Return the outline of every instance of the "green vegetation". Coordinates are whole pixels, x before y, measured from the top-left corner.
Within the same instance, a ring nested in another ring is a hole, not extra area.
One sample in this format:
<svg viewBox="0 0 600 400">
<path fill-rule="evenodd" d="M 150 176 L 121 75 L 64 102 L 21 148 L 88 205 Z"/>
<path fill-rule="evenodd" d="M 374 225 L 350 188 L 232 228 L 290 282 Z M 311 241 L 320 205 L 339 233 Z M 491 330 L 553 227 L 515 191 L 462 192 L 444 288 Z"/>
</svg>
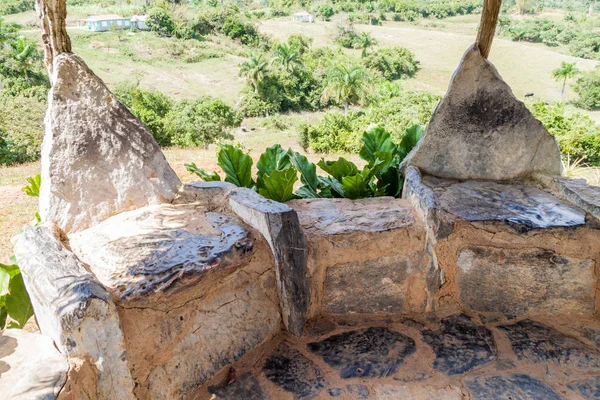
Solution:
<svg viewBox="0 0 600 400">
<path fill-rule="evenodd" d="M 150 131 L 161 146 L 169 146 L 174 145 L 183 147 L 198 146 L 206 147 L 211 144 L 223 140 L 233 138 L 228 130 L 240 126 L 242 119 L 241 115 L 221 100 L 207 97 L 201 97 L 195 100 L 184 100 L 176 102 L 161 92 L 154 90 L 145 90 L 140 88 L 135 84 L 125 82 L 116 87 L 115 93 L 124 104 L 143 122 L 147 125 Z"/>
<path fill-rule="evenodd" d="M 218 164 L 225 174 L 225 181 L 240 187 L 251 188 L 266 198 L 281 202 L 285 202 L 295 198 L 345 198 L 354 199 L 387 195 L 397 197 L 401 196 L 403 180 L 400 171 L 400 163 L 418 142 L 422 136 L 423 130 L 421 126 L 415 125 L 406 130 L 399 144 L 394 144 L 390 134 L 382 128 L 377 126 L 372 127 L 361 137 L 362 145 L 359 154 L 366 164 L 361 171 L 356 164 L 341 157 L 335 161 L 326 161 L 322 159 L 317 165 L 329 175 L 317 176 L 316 165 L 308 161 L 306 157 L 290 149 L 284 151 L 279 144 L 267 148 L 258 161 L 256 181 L 252 177 L 253 159 L 240 149 L 228 144 L 221 145 L 218 155 Z M 185 165 L 190 173 L 195 174 L 205 181 L 218 181 L 222 178 L 215 172 L 208 172 L 198 167 L 192 162 Z M 294 193 L 294 188 L 299 175 L 303 185 Z"/>
<path fill-rule="evenodd" d="M 558 81 L 562 80 L 563 82 L 561 92 L 561 99 L 564 98 L 564 94 L 567 80 L 571 79 L 581 72 L 577 68 L 575 63 L 562 62 L 559 68 L 555 69 L 552 73 L 552 77 Z"/>
<path fill-rule="evenodd" d="M 0 264 L 0 329 L 9 328 L 18 328 L 22 329 L 33 314 L 33 308 L 28 294 L 25 287 L 21 273 L 13 255 L 10 265 Z M 34 177 L 27 178 L 29 185 L 22 188 L 23 192 L 32 197 L 39 197 L 39 191 L 41 183 L 41 178 L 39 174 Z M 31 224 L 37 225 L 40 221 L 39 214 L 36 213 L 36 217 Z M 11 319 L 7 327 L 8 316 Z"/>
<path fill-rule="evenodd" d="M 573 102 L 578 107 L 589 110 L 596 110 L 600 109 L 600 69 L 596 68 L 596 70 L 585 73 L 582 77 L 579 78 L 573 86 L 573 90 L 578 94 L 579 98 Z"/>
</svg>

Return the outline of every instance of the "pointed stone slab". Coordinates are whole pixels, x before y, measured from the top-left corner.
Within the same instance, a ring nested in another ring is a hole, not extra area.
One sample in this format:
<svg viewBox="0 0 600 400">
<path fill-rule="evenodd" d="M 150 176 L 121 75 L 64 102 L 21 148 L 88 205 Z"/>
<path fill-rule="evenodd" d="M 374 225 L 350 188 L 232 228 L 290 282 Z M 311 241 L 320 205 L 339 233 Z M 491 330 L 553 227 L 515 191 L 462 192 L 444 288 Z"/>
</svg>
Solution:
<svg viewBox="0 0 600 400">
<path fill-rule="evenodd" d="M 555 140 L 522 102 L 516 99 L 508 85 L 503 81 L 495 67 L 481 56 L 477 46 L 472 46 L 466 52 L 451 81 L 448 91 L 434 112 L 422 140 L 405 161 L 403 165 L 418 167 L 423 173 L 439 177 L 465 180 L 470 179 L 508 180 L 528 177 L 537 172 L 560 176 L 561 168 L 560 152 Z"/>
<path fill-rule="evenodd" d="M 415 340 L 398 332 L 391 331 L 382 327 L 374 327 L 366 329 L 347 332 L 332 336 L 322 341 L 309 343 L 308 347 L 310 351 L 322 357 L 326 363 L 338 370 L 341 378 L 376 378 L 387 377 L 395 374 L 402 365 L 416 350 Z"/>
<path fill-rule="evenodd" d="M 182 183 L 169 165 L 159 147 L 146 126 L 135 117 L 107 88 L 100 78 L 89 69 L 81 58 L 73 54 L 61 54 L 54 59 L 53 79 L 54 85 L 49 95 L 48 110 L 46 115 L 44 140 L 42 148 L 42 184 L 40 196 L 40 214 L 44 222 L 54 223 L 65 232 L 80 231 L 115 214 L 147 205 L 172 201 Z"/>
</svg>

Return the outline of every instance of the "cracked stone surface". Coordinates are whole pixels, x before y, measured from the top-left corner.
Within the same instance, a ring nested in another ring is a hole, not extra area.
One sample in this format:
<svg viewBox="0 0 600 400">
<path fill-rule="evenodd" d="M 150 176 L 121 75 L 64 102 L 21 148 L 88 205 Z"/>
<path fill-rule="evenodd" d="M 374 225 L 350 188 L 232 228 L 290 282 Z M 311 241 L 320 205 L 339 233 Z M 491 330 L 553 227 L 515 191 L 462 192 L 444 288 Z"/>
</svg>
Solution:
<svg viewBox="0 0 600 400">
<path fill-rule="evenodd" d="M 85 231 L 71 235 L 70 241 L 73 251 L 87 264 L 102 283 L 120 300 L 143 300 L 150 294 L 159 293 L 194 284 L 211 270 L 216 272 L 213 276 L 229 272 L 246 262 L 253 249 L 253 241 L 248 232 L 237 219 L 213 212 L 207 212 L 196 205 L 158 205 L 119 214 Z"/>
<path fill-rule="evenodd" d="M 600 351 L 572 337 L 563 334 L 553 328 L 536 321 L 526 319 L 511 325 L 504 325 L 497 328 L 506 333 L 513 349 L 519 359 L 535 364 L 552 362 L 564 366 L 569 366 L 584 369 L 591 369 L 598 370 L 600 366 Z"/>
<path fill-rule="evenodd" d="M 600 322 L 592 318 L 564 318 L 560 321 L 566 329 L 577 325 L 576 337 L 567 336 L 539 321 L 520 319 L 508 315 L 482 313 L 476 316 L 457 314 L 445 317 L 431 315 L 420 317 L 411 316 L 381 317 L 353 315 L 323 318 L 309 322 L 316 327 L 324 325 L 326 329 L 306 329 L 303 337 L 290 341 L 267 343 L 254 355 L 250 354 L 234 365 L 237 371 L 252 371 L 268 400 L 327 399 L 355 400 L 360 399 L 387 400 L 569 400 L 598 399 L 600 394 L 600 374 L 578 359 L 593 360 L 598 350 L 595 346 L 583 344 L 585 328 L 600 329 Z M 521 357 L 523 350 L 534 348 L 535 357 Z M 399 354 L 404 354 L 402 364 L 396 369 Z M 553 358 L 570 362 L 557 364 L 549 360 Z M 521 336 L 506 331 L 505 327 L 510 327 Z M 246 399 L 243 391 L 237 393 L 240 399 Z M 519 344 L 513 350 L 511 342 Z M 356 375 L 358 367 L 363 371 Z M 318 352 L 312 351 L 317 344 Z M 246 397 L 251 398 L 251 390 Z"/>
<path fill-rule="evenodd" d="M 474 368 L 488 364 L 497 358 L 492 333 L 486 328 L 478 325 L 465 315 L 457 315 L 443 319 L 439 330 L 427 330 L 422 332 L 424 341 L 432 347 L 436 355 L 433 367 L 438 370 L 448 375 L 462 374 Z"/>
<path fill-rule="evenodd" d="M 532 400 L 536 399 L 543 400 L 564 400 L 556 392 L 546 385 L 533 377 L 523 374 L 511 374 L 502 376 L 482 376 L 466 380 L 466 385 L 471 395 L 471 400 L 487 400 L 491 399 L 498 400 Z"/>
<path fill-rule="evenodd" d="M 228 384 L 209 387 L 209 391 L 216 396 L 217 399 L 230 400 L 236 400 L 240 399 L 249 400 L 267 400 L 267 398 L 262 387 L 256 377 L 251 372 L 247 372 Z"/>
<path fill-rule="evenodd" d="M 274 353 L 269 356 L 265 362 L 263 369 L 264 374 L 268 379 L 288 392 L 292 393 L 300 399 L 311 398 L 318 394 L 327 385 L 320 369 L 313 361 L 307 358 L 297 350 L 288 346 L 287 344 L 281 343 L 277 348 Z"/>
<path fill-rule="evenodd" d="M 600 376 L 596 376 L 591 378 L 579 381 L 574 382 L 568 385 L 568 387 L 578 393 L 586 399 L 595 400 L 600 398 Z"/>
<path fill-rule="evenodd" d="M 406 359 L 416 351 L 414 340 L 400 333 L 392 331 L 386 328 L 373 328 L 363 330 L 352 331 L 332 336 L 322 341 L 309 343 L 308 347 L 310 351 L 322 357 L 326 363 L 338 370 L 341 378 L 379 378 L 394 375 Z"/>
<path fill-rule="evenodd" d="M 575 226 L 585 224 L 585 212 L 535 187 L 517 184 L 505 184 L 494 182 L 487 182 L 473 181 L 459 182 L 427 177 L 425 183 L 432 188 L 438 197 L 441 208 L 450 213 L 461 217 L 469 221 L 499 221 L 522 227 L 526 229 Z"/>
</svg>

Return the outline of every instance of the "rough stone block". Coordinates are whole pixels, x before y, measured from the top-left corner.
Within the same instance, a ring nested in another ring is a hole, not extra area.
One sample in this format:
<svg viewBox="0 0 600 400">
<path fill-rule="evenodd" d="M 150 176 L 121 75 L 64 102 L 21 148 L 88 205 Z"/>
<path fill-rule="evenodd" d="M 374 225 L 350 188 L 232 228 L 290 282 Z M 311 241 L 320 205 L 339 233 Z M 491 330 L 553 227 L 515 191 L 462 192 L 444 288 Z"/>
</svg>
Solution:
<svg viewBox="0 0 600 400">
<path fill-rule="evenodd" d="M 52 340 L 46 336 L 15 329 L 8 329 L 0 332 L 0 397 L 13 400 L 55 400 L 67 380 L 68 365 L 66 356 L 58 352 Z"/>
<path fill-rule="evenodd" d="M 142 123 L 110 92 L 102 81 L 86 65 L 81 58 L 73 54 L 62 53 L 54 58 L 53 75 L 54 84 L 49 94 L 48 109 L 45 122 L 45 132 L 42 150 L 42 184 L 40 194 L 40 214 L 44 222 L 54 223 L 66 232 L 80 231 L 117 213 L 152 204 L 168 202 L 174 199 L 181 184 L 147 127 Z"/>
<path fill-rule="evenodd" d="M 477 45 L 473 45 L 465 53 L 451 80 L 448 91 L 434 112 L 421 141 L 405 160 L 404 165 L 417 167 L 426 174 L 444 178 L 463 179 L 511 180 L 529 177 L 535 173 L 546 173 L 552 175 L 560 175 L 562 166 L 559 149 L 555 140 L 522 102 L 515 98 L 510 88 L 502 79 L 493 65 L 481 56 Z"/>
<path fill-rule="evenodd" d="M 43 333 L 53 339 L 59 349 L 70 358 L 79 358 L 91 364 L 97 387 L 95 397 L 100 400 L 133 399 L 133 382 L 129 371 L 128 360 L 117 310 L 105 289 L 86 268 L 80 260 L 70 251 L 45 227 L 28 227 L 19 237 L 15 246 L 15 254 L 34 308 L 37 321 Z"/>
<path fill-rule="evenodd" d="M 311 278 L 312 296 L 309 316 L 317 316 L 323 311 L 327 313 L 422 312 L 428 308 L 429 294 L 435 280 L 436 272 L 432 267 L 431 258 L 426 254 L 425 233 L 423 225 L 417 222 L 413 207 L 407 201 L 383 197 L 360 200 L 328 199 L 295 200 L 287 203 L 297 211 L 309 245 L 309 271 Z"/>
<path fill-rule="evenodd" d="M 249 189 L 241 188 L 230 191 L 230 207 L 243 221 L 261 233 L 271 248 L 276 264 L 276 274 L 280 297 L 283 322 L 287 330 L 294 335 L 301 335 L 307 319 L 307 314 L 311 293 L 307 270 L 307 245 L 296 212 L 286 205 L 266 199 Z"/>
<path fill-rule="evenodd" d="M 379 378 L 392 376 L 416 350 L 415 341 L 411 338 L 398 332 L 392 331 L 386 328 L 378 328 L 374 327 L 363 330 L 351 331 L 332 336 L 319 342 L 308 343 L 308 347 L 310 351 L 322 357 L 325 362 L 338 370 L 340 377 L 344 379 L 351 378 Z"/>
<path fill-rule="evenodd" d="M 471 310 L 486 312 L 497 312 L 507 314 L 524 314 L 531 310 L 542 311 L 549 314 L 571 310 L 575 312 L 592 314 L 594 310 L 594 290 L 595 286 L 594 261 L 562 256 L 551 251 L 534 249 L 520 250 L 499 249 L 494 247 L 466 247 L 458 250 L 456 283 L 460 292 L 460 301 Z"/>
<path fill-rule="evenodd" d="M 499 400 L 528 399 L 563 400 L 554 390 L 542 382 L 528 375 L 522 374 L 508 374 L 510 375 L 488 376 L 483 376 L 465 379 L 465 384 L 473 400 L 487 400 L 492 399 Z"/>
<path fill-rule="evenodd" d="M 219 213 L 207 212 L 199 204 L 182 205 L 159 205 L 146 207 L 114 216 L 87 230 L 71 235 L 70 242 L 72 249 L 90 268 L 98 278 L 111 292 L 117 301 L 139 302 L 145 303 L 186 286 L 194 286 L 198 292 L 232 272 L 241 265 L 246 263 L 252 251 L 254 242 L 246 228 L 236 219 Z"/>
<path fill-rule="evenodd" d="M 194 285 L 182 287 L 166 296 L 145 304 L 138 302 L 133 303 L 125 301 L 120 303 L 120 312 L 127 349 L 134 379 L 136 383 L 136 395 L 140 398 L 165 399 L 177 399 L 191 395 L 195 388 L 205 382 L 222 369 L 241 357 L 260 344 L 271 339 L 280 332 L 281 320 L 277 290 L 274 273 L 274 264 L 268 247 L 264 240 L 257 238 L 254 243 L 253 254 L 237 270 L 216 280 L 210 279 L 211 285 L 202 285 L 202 281 Z"/>
</svg>

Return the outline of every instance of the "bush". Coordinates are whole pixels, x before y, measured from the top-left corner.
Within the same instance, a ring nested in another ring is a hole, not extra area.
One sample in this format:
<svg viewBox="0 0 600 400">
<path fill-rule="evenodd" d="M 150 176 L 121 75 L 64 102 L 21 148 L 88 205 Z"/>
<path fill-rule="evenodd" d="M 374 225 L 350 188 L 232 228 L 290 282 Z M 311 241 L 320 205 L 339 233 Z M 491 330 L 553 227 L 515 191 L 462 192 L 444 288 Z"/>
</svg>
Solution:
<svg viewBox="0 0 600 400">
<path fill-rule="evenodd" d="M 154 7 L 148 11 L 146 22 L 146 24 L 152 31 L 157 32 L 161 34 L 167 35 L 171 35 L 175 30 L 175 25 L 172 18 L 166 10 L 162 8 L 158 7 Z"/>
<path fill-rule="evenodd" d="M 0 3 L 0 15 L 7 15 L 14 14 L 26 11 L 34 10 L 34 4 L 35 4 L 34 0 L 2 0 Z"/>
<path fill-rule="evenodd" d="M 18 163 L 30 162 L 39 159 L 41 143 L 43 135 L 43 121 L 46 108 L 46 104 L 41 102 L 34 98 L 29 98 L 21 96 L 16 97 L 6 96 L 0 96 L 0 165 L 12 165 Z"/>
<path fill-rule="evenodd" d="M 550 105 L 540 101 L 529 105 L 529 107 L 535 117 L 541 121 L 548 130 L 556 139 L 563 155 L 569 155 L 572 160 L 582 159 L 584 163 L 591 165 L 600 165 L 600 128 L 589 116 L 579 113 L 567 114 L 562 103 Z"/>
<path fill-rule="evenodd" d="M 317 12 L 317 14 L 323 18 L 323 20 L 328 21 L 334 14 L 335 13 L 333 8 L 328 4 L 322 4 L 318 7 Z"/>
<path fill-rule="evenodd" d="M 170 136 L 166 133 L 164 125 L 164 119 L 172 107 L 173 102 L 168 96 L 157 90 L 145 90 L 139 87 L 135 84 L 125 82 L 116 86 L 114 93 L 130 110 L 137 117 L 147 126 L 159 145 L 164 146 L 172 145 Z"/>
<path fill-rule="evenodd" d="M 360 145 L 360 138 L 363 132 L 372 124 L 377 124 L 389 132 L 395 141 L 399 141 L 406 130 L 414 124 L 424 125 L 428 122 L 435 107 L 440 100 L 439 96 L 421 92 L 404 92 L 397 96 L 359 112 L 349 112 L 345 118 L 343 113 L 335 112 L 328 112 L 320 123 L 312 125 L 306 124 L 299 126 L 298 131 L 300 144 L 305 148 L 311 147 L 314 151 L 325 153 L 334 152 L 356 152 Z"/>
<path fill-rule="evenodd" d="M 240 106 L 240 111 L 244 116 L 249 117 L 265 117 L 279 112 L 279 104 L 274 104 L 263 99 L 262 99 L 260 95 L 255 93 L 251 91 L 247 91 L 243 95 Z"/>
<path fill-rule="evenodd" d="M 578 78 L 576 82 L 573 86 L 573 90 L 578 94 L 579 98 L 573 103 L 578 107 L 589 110 L 593 110 L 600 109 L 600 70 L 596 70 L 584 74 L 582 77 Z"/>
<path fill-rule="evenodd" d="M 417 64 L 413 53 L 409 49 L 399 47 L 385 48 L 377 50 L 369 55 L 363 60 L 366 67 L 379 71 L 386 80 L 394 80 L 399 79 L 405 76 L 410 77 L 414 76 L 417 70 Z"/>
<path fill-rule="evenodd" d="M 260 42 L 260 36 L 258 32 L 253 25 L 241 21 L 238 17 L 234 16 L 229 16 L 225 21 L 222 27 L 222 32 L 226 35 L 233 39 L 238 39 L 242 44 L 249 45 L 258 45 Z"/>
<path fill-rule="evenodd" d="M 190 101 L 185 100 L 177 103 L 167 115 L 164 123 L 167 134 L 170 138 L 173 145 L 186 147 L 193 146 L 202 146 L 207 147 L 211 144 L 223 139 L 233 139 L 228 129 L 240 126 L 242 119 L 242 115 L 220 100 L 207 97 L 202 97 L 196 100 Z"/>
</svg>

